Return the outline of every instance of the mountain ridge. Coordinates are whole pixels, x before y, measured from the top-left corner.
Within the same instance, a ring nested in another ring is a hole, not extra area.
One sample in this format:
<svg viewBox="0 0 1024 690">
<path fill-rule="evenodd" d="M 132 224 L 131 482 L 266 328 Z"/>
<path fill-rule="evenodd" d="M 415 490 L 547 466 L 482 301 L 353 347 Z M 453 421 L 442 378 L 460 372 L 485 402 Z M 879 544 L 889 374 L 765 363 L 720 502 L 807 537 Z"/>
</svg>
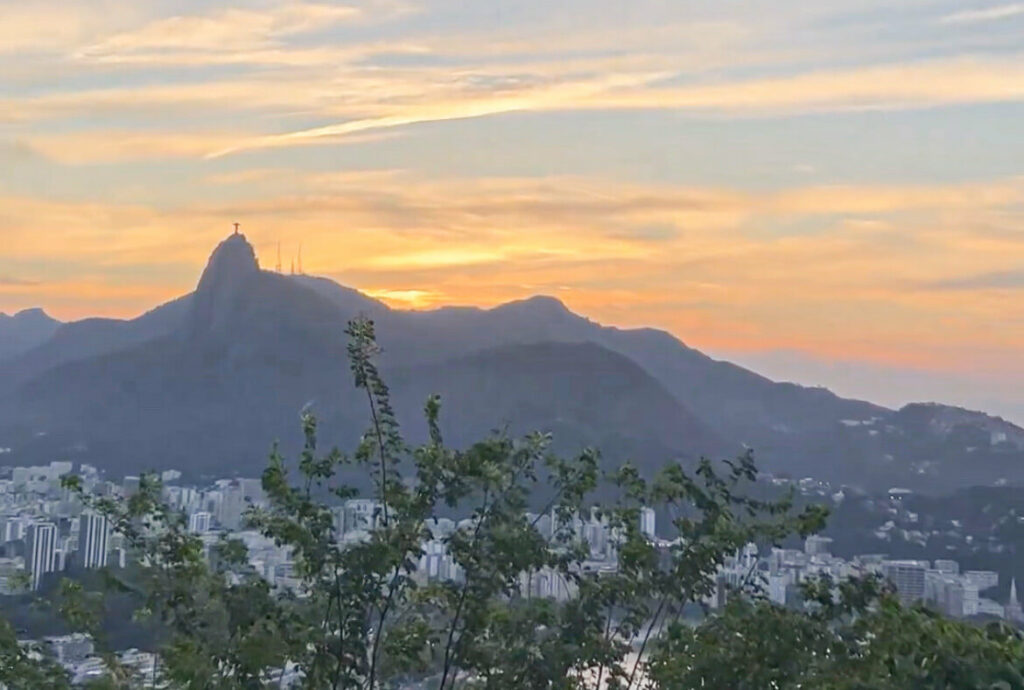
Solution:
<svg viewBox="0 0 1024 690">
<path fill-rule="evenodd" d="M 51 337 L 61 325 L 59 321 L 51 317 L 41 308 L 36 307 L 21 310 L 11 315 L 0 312 L 0 360 L 19 355 L 41 344 Z"/>
<path fill-rule="evenodd" d="M 121 468 L 140 461 L 130 451 L 133 446 L 154 463 L 186 462 L 194 473 L 213 463 L 251 473 L 259 467 L 273 438 L 296 440 L 291 430 L 299 409 L 311 401 L 336 430 L 330 439 L 345 446 L 363 431 L 360 401 L 352 394 L 345 354 L 344 322 L 362 313 L 375 319 L 382 348 L 382 370 L 398 379 L 393 389 L 405 423 L 416 426 L 424 397 L 433 388 L 447 390 L 446 407 L 469 437 L 508 422 L 516 433 L 546 426 L 581 445 L 598 440 L 619 449 L 612 463 L 640 453 L 645 464 L 706 453 L 725 455 L 753 446 L 767 471 L 816 476 L 835 482 L 943 487 L 960 471 L 973 482 L 1024 481 L 1024 445 L 1005 444 L 996 433 L 979 454 L 978 435 L 923 432 L 917 416 L 866 402 L 841 398 L 828 390 L 777 382 L 728 362 L 716 360 L 662 330 L 606 327 L 572 312 L 555 297 L 537 296 L 489 308 L 461 307 L 404 312 L 326 278 L 283 275 L 262 270 L 244 235 L 231 235 L 213 251 L 195 291 L 128 321 L 90 320 L 62 325 L 48 341 L 0 365 L 0 421 L 0 444 L 16 449 L 4 462 L 70 453 Z M 193 460 L 172 450 L 177 438 L 191 438 L 208 445 Z M 961 423 L 988 428 L 983 412 Z"/>
</svg>

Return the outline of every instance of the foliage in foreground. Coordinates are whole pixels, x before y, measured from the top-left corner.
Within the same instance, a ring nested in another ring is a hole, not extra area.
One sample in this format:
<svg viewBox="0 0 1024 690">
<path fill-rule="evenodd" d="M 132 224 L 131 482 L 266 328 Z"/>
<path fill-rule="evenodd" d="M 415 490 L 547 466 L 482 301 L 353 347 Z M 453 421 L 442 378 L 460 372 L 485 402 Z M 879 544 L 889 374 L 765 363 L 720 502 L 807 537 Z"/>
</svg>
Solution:
<svg viewBox="0 0 1024 690">
<path fill-rule="evenodd" d="M 1000 627 L 985 630 L 902 607 L 870 581 L 809 586 L 810 608 L 794 612 L 737 592 L 725 610 L 692 628 L 682 622 L 683 608 L 703 601 L 716 590 L 715 573 L 726 560 L 750 541 L 765 546 L 821 529 L 825 512 L 815 506 L 795 513 L 789 500 L 757 501 L 744 491 L 757 476 L 750 454 L 720 465 L 702 460 L 692 472 L 675 462 L 647 480 L 629 463 L 603 475 L 596 450 L 567 459 L 552 454 L 544 434 L 515 438 L 499 433 L 462 450 L 449 448 L 442 439 L 437 398 L 425 403 L 428 442 L 412 447 L 403 440 L 375 361 L 377 347 L 371 321 L 351 322 L 349 355 L 355 385 L 365 392 L 371 425 L 352 454 L 317 447 L 318 421 L 309 410 L 303 413 L 304 448 L 291 463 L 275 447 L 262 478 L 269 505 L 249 511 L 249 525 L 292 551 L 298 588 L 278 591 L 250 566 L 244 545 L 228 537 L 210 548 L 188 531 L 185 517 L 164 505 L 156 478 L 144 476 L 138 493 L 125 502 L 82 495 L 82 500 L 108 515 L 133 552 L 133 568 L 111 573 L 110 586 L 137 597 L 137 618 L 150 620 L 161 632 L 159 682 L 167 687 L 219 690 L 281 687 L 291 683 L 306 689 L 398 688 L 423 679 L 428 688 L 552 688 L 773 688 L 1020 687 L 1024 657 L 1019 637 Z M 140 684 L 103 644 L 104 597 L 67 582 L 54 603 L 74 627 L 94 634 L 109 671 L 101 687 L 137 688 Z M 0 682 L 18 688 L 68 688 L 68 676 L 48 659 L 18 646 L 9 626 L 0 628 Z M 338 477 L 353 470 L 370 475 L 379 509 L 362 538 L 340 544 L 333 507 L 357 494 Z M 444 540 L 462 575 L 458 580 L 425 582 L 415 576 L 424 543 L 442 515 L 469 516 Z M 595 568 L 575 518 L 593 514 L 607 525 L 618 557 L 615 570 Z M 658 547 L 639 528 L 644 506 L 670 517 L 674 541 Z M 564 602 L 532 595 L 535 582 L 544 577 L 573 594 Z M 747 589 L 757 589 L 753 571 Z"/>
<path fill-rule="evenodd" d="M 907 608 L 875 577 L 835 583 L 828 578 L 808 582 L 804 588 L 806 609 L 797 610 L 781 607 L 756 597 L 736 597 L 727 603 L 725 610 L 693 628 L 674 626 L 660 639 L 648 669 L 653 688 L 718 688 L 734 690 L 793 689 L 840 690 L 971 689 L 1012 690 L 1024 688 L 1024 648 L 1020 634 L 1000 622 L 982 627 L 952 620 L 922 607 Z"/>
</svg>

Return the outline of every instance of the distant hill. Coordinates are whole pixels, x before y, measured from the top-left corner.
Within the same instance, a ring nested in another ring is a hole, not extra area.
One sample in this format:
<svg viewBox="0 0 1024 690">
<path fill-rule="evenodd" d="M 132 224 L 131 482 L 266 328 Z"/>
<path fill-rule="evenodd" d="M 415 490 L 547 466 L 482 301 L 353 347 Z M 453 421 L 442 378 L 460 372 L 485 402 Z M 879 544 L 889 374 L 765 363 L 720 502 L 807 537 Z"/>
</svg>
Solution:
<svg viewBox="0 0 1024 690">
<path fill-rule="evenodd" d="M 43 343 L 51 337 L 60 326 L 60 322 L 52 318 L 39 308 L 23 310 L 11 316 L 0 312 L 0 361 L 23 353 Z"/>
<path fill-rule="evenodd" d="M 153 339 L 168 334 L 182 323 L 190 308 L 191 294 L 157 307 L 136 319 L 124 320 L 101 318 L 90 318 L 68 323 L 59 324 L 47 339 L 35 346 L 0 362 L 0 393 L 9 392 L 22 383 L 38 375 L 64 363 L 118 351 Z"/>
<path fill-rule="evenodd" d="M 555 432 L 562 450 L 601 446 L 610 464 L 631 458 L 648 468 L 670 458 L 692 459 L 700 454 L 731 455 L 750 445 L 766 470 L 880 488 L 900 484 L 939 490 L 971 483 L 1024 482 L 1023 430 L 981 414 L 933 405 L 894 411 L 866 402 L 840 398 L 829 391 L 773 381 L 730 363 L 714 360 L 661 330 L 608 328 L 573 313 L 552 297 L 535 297 L 490 309 L 449 308 L 420 312 L 401 311 L 327 279 L 262 271 L 245 236 L 231 235 L 214 250 L 194 292 L 128 321 L 94 319 L 63 325 L 37 346 L 0 362 L 0 446 L 13 448 L 1 461 L 19 463 L 63 457 L 90 462 L 120 473 L 173 466 L 195 475 L 257 474 L 274 439 L 297 444 L 297 416 L 308 403 L 323 417 L 323 441 L 351 447 L 366 426 L 365 402 L 353 389 L 345 353 L 347 320 L 361 313 L 374 318 L 399 414 L 412 438 L 423 437 L 422 406 L 428 393 L 442 393 L 445 435 L 459 445 L 498 427 L 518 433 L 536 429 Z"/>
<path fill-rule="evenodd" d="M 393 373 L 394 388 L 401 396 L 399 411 L 410 417 L 421 409 L 428 395 L 438 393 L 444 402 L 441 427 L 447 438 L 460 445 L 468 443 L 497 428 L 506 426 L 517 434 L 537 430 L 554 432 L 556 441 L 567 453 L 587 444 L 623 456 L 668 458 L 681 453 L 691 456 L 737 452 L 739 448 L 721 439 L 650 375 L 630 359 L 594 343 L 543 343 L 499 346 L 443 362 Z"/>
<path fill-rule="evenodd" d="M 901 408 L 891 419 L 914 435 L 927 436 L 941 440 L 950 440 L 958 437 L 965 443 L 986 446 L 992 445 L 1010 448 L 1024 448 L 1024 430 L 1012 423 L 1001 418 L 962 408 L 934 403 L 914 403 Z"/>
</svg>

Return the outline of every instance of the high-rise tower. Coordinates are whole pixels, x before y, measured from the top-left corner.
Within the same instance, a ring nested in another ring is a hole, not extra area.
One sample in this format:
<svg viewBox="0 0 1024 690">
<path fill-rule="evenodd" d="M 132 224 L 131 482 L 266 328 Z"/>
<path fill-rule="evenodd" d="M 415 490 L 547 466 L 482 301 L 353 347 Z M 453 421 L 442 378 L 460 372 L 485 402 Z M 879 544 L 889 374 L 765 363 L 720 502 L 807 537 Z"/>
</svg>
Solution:
<svg viewBox="0 0 1024 690">
<path fill-rule="evenodd" d="M 31 579 L 31 587 L 34 591 L 39 588 L 43 575 L 55 571 L 57 533 L 56 526 L 49 522 L 36 522 L 28 527 L 26 535 L 26 565 L 29 571 Z"/>
<path fill-rule="evenodd" d="M 80 562 L 83 568 L 88 569 L 101 568 L 107 566 L 107 558 L 109 535 L 109 522 L 105 515 L 90 511 L 82 514 L 80 518 L 79 537 L 79 546 Z"/>
</svg>

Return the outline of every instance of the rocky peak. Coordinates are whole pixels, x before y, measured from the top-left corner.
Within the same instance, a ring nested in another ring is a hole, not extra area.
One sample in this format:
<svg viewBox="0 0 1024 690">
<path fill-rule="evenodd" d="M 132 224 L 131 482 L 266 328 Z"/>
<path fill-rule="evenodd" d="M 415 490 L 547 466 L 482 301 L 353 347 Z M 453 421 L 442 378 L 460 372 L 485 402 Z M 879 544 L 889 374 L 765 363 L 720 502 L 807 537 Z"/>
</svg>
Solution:
<svg viewBox="0 0 1024 690">
<path fill-rule="evenodd" d="M 235 233 L 219 243 L 211 255 L 203 272 L 197 288 L 197 293 L 225 290 L 244 282 L 252 275 L 258 272 L 259 268 L 254 249 L 243 234 Z"/>
<path fill-rule="evenodd" d="M 220 243 L 212 253 L 200 278 L 194 299 L 192 319 L 193 328 L 205 330 L 216 327 L 223 319 L 230 306 L 244 291 L 247 284 L 259 274 L 259 266 L 254 249 L 243 234 L 235 232 Z"/>
<path fill-rule="evenodd" d="M 10 315 L 0 312 L 0 319 L 6 319 L 15 320 L 25 323 L 52 323 L 56 321 L 41 308 L 35 307 L 33 308 L 27 308 Z"/>
</svg>

